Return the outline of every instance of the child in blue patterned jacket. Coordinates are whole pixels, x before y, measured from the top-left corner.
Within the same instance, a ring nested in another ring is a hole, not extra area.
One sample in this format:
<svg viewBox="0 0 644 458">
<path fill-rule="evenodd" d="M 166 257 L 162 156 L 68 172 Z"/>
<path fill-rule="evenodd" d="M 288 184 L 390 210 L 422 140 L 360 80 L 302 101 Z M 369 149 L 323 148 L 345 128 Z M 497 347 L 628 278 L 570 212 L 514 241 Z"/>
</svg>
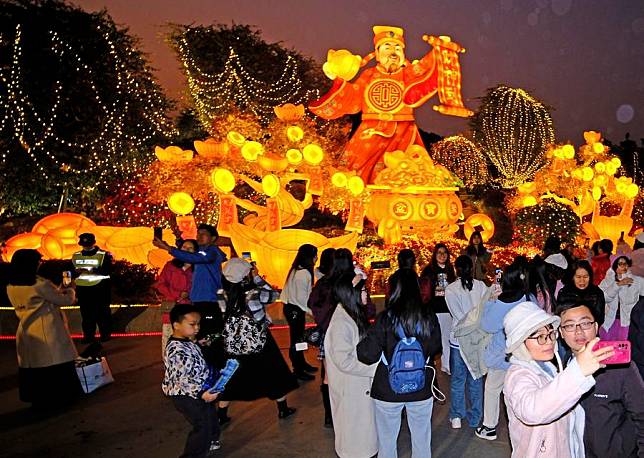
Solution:
<svg viewBox="0 0 644 458">
<path fill-rule="evenodd" d="M 200 324 L 200 315 L 197 309 L 189 304 L 178 304 L 170 311 L 170 319 L 173 330 L 173 334 L 168 341 L 164 354 L 165 372 L 162 387 L 163 393 L 171 399 L 176 409 L 183 415 L 193 428 L 188 436 L 182 456 L 187 457 L 206 457 L 210 452 L 220 448 L 219 438 L 220 430 L 214 402 L 220 393 L 211 393 L 207 390 L 212 385 L 213 375 L 212 371 L 207 364 L 197 343 L 196 339 Z"/>
</svg>

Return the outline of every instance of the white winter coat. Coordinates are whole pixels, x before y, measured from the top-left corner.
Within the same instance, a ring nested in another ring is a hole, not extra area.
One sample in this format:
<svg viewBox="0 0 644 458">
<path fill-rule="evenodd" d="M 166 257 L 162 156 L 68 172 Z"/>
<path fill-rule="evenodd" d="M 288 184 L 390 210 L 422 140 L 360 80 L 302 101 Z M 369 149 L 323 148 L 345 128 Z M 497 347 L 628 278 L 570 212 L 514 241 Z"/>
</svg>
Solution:
<svg viewBox="0 0 644 458">
<path fill-rule="evenodd" d="M 329 389 L 335 436 L 335 451 L 342 458 L 370 458 L 378 452 L 378 446 L 373 399 L 369 395 L 377 364 L 365 365 L 358 360 L 356 349 L 359 339 L 358 327 L 342 306 L 338 305 L 331 319 L 324 341 L 325 361 L 328 377 Z"/>
<path fill-rule="evenodd" d="M 612 269 L 608 269 L 605 277 L 599 285 L 600 289 L 604 292 L 605 300 L 605 319 L 602 326 L 605 330 L 609 330 L 615 320 L 618 306 L 620 311 L 620 323 L 622 327 L 628 327 L 630 324 L 630 317 L 633 307 L 637 304 L 640 295 L 644 295 L 644 278 L 632 274 L 629 270 L 623 277 L 633 278 L 633 283 L 629 285 L 618 286 L 616 282 L 615 273 Z"/>
</svg>

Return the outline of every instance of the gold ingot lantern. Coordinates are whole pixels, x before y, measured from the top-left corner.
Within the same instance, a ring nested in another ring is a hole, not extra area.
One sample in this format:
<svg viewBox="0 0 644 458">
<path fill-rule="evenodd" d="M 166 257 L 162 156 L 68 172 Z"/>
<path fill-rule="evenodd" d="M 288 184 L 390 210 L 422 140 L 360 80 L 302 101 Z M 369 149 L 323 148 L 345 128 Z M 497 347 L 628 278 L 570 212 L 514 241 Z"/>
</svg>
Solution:
<svg viewBox="0 0 644 458">
<path fill-rule="evenodd" d="M 354 78 L 360 69 L 362 59 L 359 55 L 354 55 L 349 51 L 344 49 L 338 50 L 329 49 L 327 56 L 327 60 L 323 66 L 323 70 L 327 76 L 335 76 L 346 81 L 348 81 Z"/>
</svg>

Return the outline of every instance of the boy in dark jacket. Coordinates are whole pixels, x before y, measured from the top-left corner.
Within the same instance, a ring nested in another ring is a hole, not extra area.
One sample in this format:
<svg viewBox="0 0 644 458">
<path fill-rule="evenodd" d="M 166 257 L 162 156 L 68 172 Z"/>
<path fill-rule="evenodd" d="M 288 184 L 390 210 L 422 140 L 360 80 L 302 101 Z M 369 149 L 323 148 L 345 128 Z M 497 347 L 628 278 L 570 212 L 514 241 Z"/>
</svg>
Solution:
<svg viewBox="0 0 644 458">
<path fill-rule="evenodd" d="M 164 354 L 165 372 L 162 386 L 163 393 L 171 399 L 176 409 L 183 415 L 193 428 L 189 434 L 185 446 L 183 456 L 190 457 L 205 457 L 210 452 L 220 448 L 219 440 L 220 430 L 215 406 L 212 402 L 217 399 L 219 393 L 211 394 L 207 390 L 212 384 L 212 376 L 211 371 L 202 354 L 196 340 L 200 325 L 200 315 L 196 308 L 189 304 L 178 304 L 170 311 L 170 318 L 173 329 L 173 333 L 168 342 Z"/>
<path fill-rule="evenodd" d="M 593 458 L 630 458 L 644 455 L 644 383 L 636 366 L 632 362 L 627 365 L 610 365 L 595 374 L 596 385 L 583 396 L 580 402 L 585 412 L 584 444 L 586 457 Z M 557 313 L 561 318 L 561 335 L 572 352 L 572 357 L 585 348 L 586 344 L 597 336 L 598 328 L 598 320 L 589 306 L 571 303 L 558 305 Z"/>
</svg>

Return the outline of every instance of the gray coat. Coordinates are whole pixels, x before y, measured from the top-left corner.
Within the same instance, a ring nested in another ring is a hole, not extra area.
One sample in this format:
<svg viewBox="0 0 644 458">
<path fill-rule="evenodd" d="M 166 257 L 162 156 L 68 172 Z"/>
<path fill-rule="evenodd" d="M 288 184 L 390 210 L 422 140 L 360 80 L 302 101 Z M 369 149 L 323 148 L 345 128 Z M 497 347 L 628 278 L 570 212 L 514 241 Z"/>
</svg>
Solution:
<svg viewBox="0 0 644 458">
<path fill-rule="evenodd" d="M 358 360 L 356 349 L 359 339 L 358 327 L 342 306 L 338 305 L 335 310 L 326 333 L 324 345 L 325 353 L 325 361 L 328 377 L 330 398 L 334 425 L 336 453 L 342 458 L 370 458 L 378 452 L 378 445 L 375 421 L 374 401 L 370 396 L 370 391 L 377 364 L 365 365 Z"/>
</svg>

